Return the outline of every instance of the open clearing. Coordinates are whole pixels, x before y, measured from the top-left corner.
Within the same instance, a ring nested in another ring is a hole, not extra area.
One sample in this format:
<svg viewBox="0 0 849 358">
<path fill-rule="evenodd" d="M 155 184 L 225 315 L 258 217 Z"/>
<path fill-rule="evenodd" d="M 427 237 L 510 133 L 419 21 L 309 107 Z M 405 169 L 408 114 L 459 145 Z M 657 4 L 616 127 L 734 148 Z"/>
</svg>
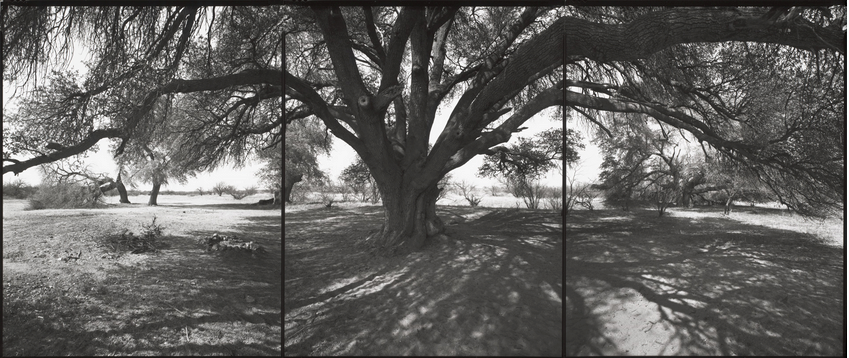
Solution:
<svg viewBox="0 0 849 358">
<path fill-rule="evenodd" d="M 807 221 L 776 209 L 740 207 L 728 217 L 721 216 L 722 209 L 672 209 L 668 217 L 658 218 L 655 211 L 624 212 L 619 210 L 574 211 L 567 217 L 566 240 L 566 355 L 845 355 L 844 292 L 845 279 L 843 220 Z"/>
<path fill-rule="evenodd" d="M 345 203 L 330 209 L 320 208 L 320 204 L 286 209 L 285 222 L 285 356 L 320 355 L 530 355 L 562 356 L 562 217 L 549 210 L 482 208 L 438 206 L 437 212 L 447 224 L 448 239 L 429 244 L 422 250 L 406 256 L 387 259 L 366 255 L 357 242 L 381 226 L 383 215 L 382 206 L 352 206 Z"/>
<path fill-rule="evenodd" d="M 147 197 L 131 197 L 132 204 L 113 204 L 103 209 L 83 209 L 22 211 L 27 202 L 20 200 L 3 200 L 3 356 L 67 355 L 281 355 L 281 212 L 279 208 L 253 206 L 249 204 L 267 196 L 259 195 L 238 201 L 226 197 L 208 196 L 200 197 L 159 195 L 159 207 L 147 207 Z M 127 228 L 138 235 L 141 223 L 150 223 L 154 215 L 165 228 L 161 252 L 113 256 L 94 239 Z M 255 258 L 248 254 L 228 251 L 208 252 L 194 240 L 217 232 L 255 242 L 267 249 L 267 253 Z M 82 253 L 79 260 L 59 261 L 65 250 Z M 117 203 L 117 197 L 108 197 L 107 202 Z"/>
</svg>

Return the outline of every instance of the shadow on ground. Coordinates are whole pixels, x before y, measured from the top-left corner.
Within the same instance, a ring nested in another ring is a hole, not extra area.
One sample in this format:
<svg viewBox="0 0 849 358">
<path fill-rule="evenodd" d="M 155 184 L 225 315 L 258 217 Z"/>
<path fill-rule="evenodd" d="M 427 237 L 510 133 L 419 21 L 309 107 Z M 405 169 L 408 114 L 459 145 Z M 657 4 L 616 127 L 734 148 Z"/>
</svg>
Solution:
<svg viewBox="0 0 849 358">
<path fill-rule="evenodd" d="M 21 286 L 20 281 L 27 280 L 27 292 L 4 292 L 3 323 L 4 355 L 157 355 L 220 355 L 279 356 L 281 352 L 281 304 L 282 246 L 280 217 L 246 217 L 248 223 L 233 227 L 231 232 L 266 247 L 268 252 L 256 258 L 241 252 L 207 252 L 195 242 L 196 237 L 210 236 L 213 232 L 193 232 L 186 236 L 165 236 L 170 243 L 160 253 L 137 255 L 146 259 L 136 264 L 113 266 L 83 273 L 66 283 L 47 282 L 47 274 L 39 278 L 22 275 L 4 277 L 4 289 Z M 8 264 L 4 260 L 4 274 Z"/>
<path fill-rule="evenodd" d="M 566 242 L 566 355 L 845 355 L 844 268 L 844 248 L 823 245 L 812 235 L 740 223 L 726 218 L 694 218 L 657 217 L 656 212 L 578 211 L 567 217 Z"/>
<path fill-rule="evenodd" d="M 562 229 L 560 215 L 547 211 L 441 208 L 437 211 L 445 220 L 457 223 L 448 227 L 448 240 L 431 243 L 421 251 L 405 256 L 386 259 L 369 256 L 354 243 L 380 226 L 383 215 L 382 207 L 359 207 L 346 209 L 318 209 L 285 214 L 284 310 L 285 314 L 284 355 L 535 355 L 558 356 L 562 355 Z"/>
</svg>

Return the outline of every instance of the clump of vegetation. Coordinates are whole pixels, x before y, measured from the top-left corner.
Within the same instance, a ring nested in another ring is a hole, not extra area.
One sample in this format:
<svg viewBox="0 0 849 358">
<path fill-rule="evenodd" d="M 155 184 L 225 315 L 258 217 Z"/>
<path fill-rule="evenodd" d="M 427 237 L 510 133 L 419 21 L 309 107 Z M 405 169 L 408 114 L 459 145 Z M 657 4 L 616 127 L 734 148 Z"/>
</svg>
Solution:
<svg viewBox="0 0 849 358">
<path fill-rule="evenodd" d="M 222 196 L 222 195 L 236 189 L 232 186 L 228 185 L 227 184 L 223 182 L 218 182 L 212 189 L 212 193 L 219 195 L 217 196 Z"/>
<path fill-rule="evenodd" d="M 3 184 L 3 190 L 2 190 L 4 198 L 25 199 L 31 196 L 38 191 L 37 187 L 31 186 L 20 179 L 16 179 L 16 180 L 9 182 Z"/>
<path fill-rule="evenodd" d="M 546 202 L 549 208 L 553 211 L 559 212 L 562 211 L 563 205 L 563 193 L 561 188 L 552 187 L 547 190 L 548 194 L 546 198 Z M 589 210 L 592 210 L 592 206 L 590 206 Z"/>
<path fill-rule="evenodd" d="M 475 195 L 476 186 L 470 183 L 466 183 L 464 180 L 455 184 L 455 186 L 463 197 L 465 198 L 471 207 L 477 207 L 482 199 L 482 198 Z"/>
<path fill-rule="evenodd" d="M 98 206 L 98 204 L 103 204 L 102 199 L 103 194 L 97 186 L 72 183 L 56 183 L 54 184 L 42 184 L 40 188 L 34 195 L 30 196 L 29 205 L 29 210 L 37 210 L 51 208 L 61 209 L 62 208 L 89 208 Z"/>
<path fill-rule="evenodd" d="M 166 228 L 156 223 L 156 218 L 155 216 L 150 224 L 142 224 L 142 230 L 138 236 L 128 229 L 123 229 L 120 234 L 106 236 L 103 241 L 103 245 L 116 252 L 129 252 L 134 254 L 148 252 L 158 252 L 159 248 L 157 242 Z"/>
<path fill-rule="evenodd" d="M 238 190 L 232 186 L 228 186 L 225 188 L 225 192 L 233 197 L 234 199 L 239 200 L 243 199 L 245 197 L 253 195 L 257 193 L 256 187 L 250 187 L 243 190 Z"/>
</svg>

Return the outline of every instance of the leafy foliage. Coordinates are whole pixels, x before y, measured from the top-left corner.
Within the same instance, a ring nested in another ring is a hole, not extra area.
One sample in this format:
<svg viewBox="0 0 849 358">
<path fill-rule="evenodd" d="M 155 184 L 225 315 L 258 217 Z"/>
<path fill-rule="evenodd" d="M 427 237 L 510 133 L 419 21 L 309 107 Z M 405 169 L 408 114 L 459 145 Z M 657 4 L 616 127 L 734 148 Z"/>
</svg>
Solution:
<svg viewBox="0 0 849 358">
<path fill-rule="evenodd" d="M 617 127 L 650 118 L 669 132 L 687 133 L 683 140 L 698 143 L 697 150 L 708 156 L 728 158 L 744 165 L 749 174 L 772 192 L 772 196 L 806 215 L 821 216 L 844 208 L 845 162 L 841 154 L 845 145 L 845 45 L 835 39 L 845 37 L 845 7 L 795 7 L 784 17 L 770 18 L 766 8 L 692 8 L 682 9 L 607 7 L 573 9 L 573 18 L 597 23 L 593 35 L 583 34 L 573 37 L 567 52 L 575 60 L 566 62 L 567 82 L 581 92 L 567 91 L 567 106 L 597 127 L 600 136 L 617 137 Z M 623 195 L 638 182 L 626 182 L 628 169 L 646 174 L 658 168 L 624 152 L 606 161 L 606 179 L 620 182 Z M 696 195 L 711 183 L 697 184 L 699 174 L 685 166 L 678 171 L 679 187 L 686 196 Z M 746 24 L 746 29 L 731 27 L 695 30 L 692 26 L 676 26 L 690 18 L 707 16 L 730 23 Z M 612 42 L 622 40 L 641 44 L 627 47 L 596 45 L 597 53 L 584 53 L 586 41 Z M 671 183 L 655 177 L 653 182 L 659 185 L 647 199 L 666 203 L 667 193 L 661 187 Z M 770 38 L 745 38 L 765 28 L 786 29 Z M 634 31 L 621 33 L 608 32 L 615 26 L 626 26 Z M 609 116 L 604 113 L 640 114 L 645 116 Z M 675 28 L 675 36 L 664 33 L 659 28 Z M 651 28 L 640 26 L 647 22 L 664 25 Z M 680 186 L 680 179 L 684 177 L 695 179 Z M 651 135 L 647 132 L 637 132 L 638 136 Z"/>
</svg>

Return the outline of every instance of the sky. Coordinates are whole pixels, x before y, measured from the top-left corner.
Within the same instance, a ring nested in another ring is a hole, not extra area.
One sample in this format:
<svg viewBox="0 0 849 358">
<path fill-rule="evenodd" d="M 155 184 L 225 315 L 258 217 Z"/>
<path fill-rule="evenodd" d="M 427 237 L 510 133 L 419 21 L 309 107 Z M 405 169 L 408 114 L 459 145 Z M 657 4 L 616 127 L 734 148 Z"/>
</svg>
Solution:
<svg viewBox="0 0 849 358">
<path fill-rule="evenodd" d="M 319 157 L 319 167 L 334 180 L 338 180 L 338 176 L 344 169 L 355 161 L 357 154 L 342 140 L 334 138 L 330 155 Z M 506 144 L 517 144 L 519 136 L 529 138 L 543 130 L 562 126 L 562 119 L 556 118 L 554 110 L 548 109 L 531 118 L 520 127 L 529 127 L 519 133 L 514 133 Z M 480 177 L 476 175 L 478 168 L 483 162 L 483 155 L 478 155 L 462 166 L 451 171 L 452 180 L 457 182 L 464 181 L 474 184 L 477 188 L 482 189 L 492 185 L 500 185 L 497 179 Z M 444 128 L 457 99 L 442 105 L 437 112 L 429 139 L 430 144 L 434 143 L 436 139 Z M 562 174 L 557 169 L 553 169 L 539 181 L 545 186 L 562 187 Z M 509 114 L 501 118 L 506 118 Z"/>
<path fill-rule="evenodd" d="M 575 181 L 579 183 L 592 183 L 598 180 L 598 176 L 601 170 L 599 168 L 603 161 L 603 158 L 598 147 L 591 142 L 593 136 L 594 128 L 586 121 L 575 119 L 578 116 L 573 116 L 567 120 L 566 127 L 576 131 L 582 136 L 582 141 L 586 148 L 577 150 L 580 158 L 577 164 L 567 169 L 567 174 L 570 178 L 574 175 Z"/>
<path fill-rule="evenodd" d="M 264 166 L 263 162 L 248 161 L 243 168 L 238 169 L 226 164 L 211 172 L 201 173 L 195 178 L 190 178 L 185 185 L 175 182 L 161 186 L 161 190 L 188 191 L 193 191 L 200 187 L 209 191 L 216 183 L 222 182 L 240 189 L 255 187 L 259 190 L 265 190 L 257 178 L 258 171 Z M 114 179 L 117 175 L 117 166 L 106 148 L 108 148 L 107 139 L 103 139 L 97 144 L 101 149 L 87 158 L 84 162 L 89 165 L 92 171 L 96 173 L 106 173 Z M 82 62 L 88 58 L 88 51 L 85 45 L 74 41 L 74 51 L 66 68 L 62 68 L 58 70 L 75 70 L 83 77 L 87 72 L 87 68 Z M 16 176 L 11 173 L 3 174 L 3 182 L 7 183 L 19 179 L 31 185 L 40 184 L 42 179 L 37 167 L 33 167 Z M 3 80 L 3 113 L 15 110 L 17 99 L 22 94 L 19 89 L 15 99 L 11 98 L 17 85 Z M 151 189 L 151 184 L 141 184 L 140 190 Z M 25 160 L 32 157 L 14 157 L 14 159 Z M 38 83 L 42 82 L 40 77 Z M 205 29 L 202 25 L 201 30 Z"/>
</svg>

